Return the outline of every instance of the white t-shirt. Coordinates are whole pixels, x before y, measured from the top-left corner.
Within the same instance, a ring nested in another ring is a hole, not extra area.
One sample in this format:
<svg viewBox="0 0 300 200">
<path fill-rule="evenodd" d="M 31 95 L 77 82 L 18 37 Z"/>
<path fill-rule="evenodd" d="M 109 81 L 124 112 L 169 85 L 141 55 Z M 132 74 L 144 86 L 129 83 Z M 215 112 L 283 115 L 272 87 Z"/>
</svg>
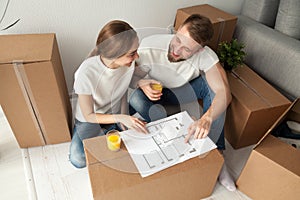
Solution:
<svg viewBox="0 0 300 200">
<path fill-rule="evenodd" d="M 94 109 L 96 113 L 101 113 L 105 114 L 112 113 L 120 113 L 121 103 L 121 99 L 126 92 L 129 86 L 134 70 L 134 61 L 131 67 L 120 67 L 116 69 L 112 69 L 105 66 L 102 62 L 99 56 L 95 56 L 87 59 L 82 63 L 75 73 L 74 90 L 76 94 L 92 95 L 94 102 Z M 86 122 L 86 121 L 82 113 L 78 102 L 77 102 L 75 114 L 76 119 L 82 122 Z"/>
<path fill-rule="evenodd" d="M 174 35 L 166 34 L 160 34 L 158 35 L 154 35 L 144 38 L 141 43 L 138 52 L 140 57 L 136 62 L 140 67 L 143 71 L 148 73 L 149 78 L 157 80 L 161 82 L 165 87 L 170 88 L 174 88 L 179 87 L 187 83 L 191 80 L 199 76 L 201 71 L 205 72 L 215 65 L 219 61 L 218 57 L 215 52 L 206 46 L 202 50 L 198 52 L 188 59 L 184 61 L 178 62 L 169 62 L 167 55 L 170 42 Z"/>
</svg>

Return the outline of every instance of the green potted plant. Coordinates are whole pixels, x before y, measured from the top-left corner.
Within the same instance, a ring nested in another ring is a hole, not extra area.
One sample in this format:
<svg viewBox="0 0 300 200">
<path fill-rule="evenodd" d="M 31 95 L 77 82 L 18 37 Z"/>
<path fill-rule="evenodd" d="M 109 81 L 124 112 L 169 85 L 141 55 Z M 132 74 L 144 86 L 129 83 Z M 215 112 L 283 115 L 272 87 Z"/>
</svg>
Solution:
<svg viewBox="0 0 300 200">
<path fill-rule="evenodd" d="M 229 42 L 226 41 L 222 42 L 218 45 L 217 54 L 219 58 L 220 62 L 223 66 L 225 70 L 229 70 L 230 71 L 243 63 L 244 58 L 246 54 L 243 50 L 245 46 L 244 44 L 237 41 L 237 39 L 234 39 Z"/>
</svg>

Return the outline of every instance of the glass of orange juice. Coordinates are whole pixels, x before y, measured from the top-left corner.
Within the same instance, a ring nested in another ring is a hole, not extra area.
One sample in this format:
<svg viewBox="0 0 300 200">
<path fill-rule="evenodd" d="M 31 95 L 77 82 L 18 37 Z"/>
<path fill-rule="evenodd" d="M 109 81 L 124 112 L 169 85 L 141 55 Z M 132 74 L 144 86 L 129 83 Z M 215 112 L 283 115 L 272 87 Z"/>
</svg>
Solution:
<svg viewBox="0 0 300 200">
<path fill-rule="evenodd" d="M 162 86 L 161 84 L 153 83 L 152 82 L 151 87 L 154 91 L 155 90 L 162 92 L 163 87 Z"/>
<path fill-rule="evenodd" d="M 106 133 L 106 135 L 107 147 L 112 151 L 118 151 L 120 150 L 121 142 L 121 138 L 119 133 L 120 132 L 116 130 L 112 130 Z"/>
</svg>

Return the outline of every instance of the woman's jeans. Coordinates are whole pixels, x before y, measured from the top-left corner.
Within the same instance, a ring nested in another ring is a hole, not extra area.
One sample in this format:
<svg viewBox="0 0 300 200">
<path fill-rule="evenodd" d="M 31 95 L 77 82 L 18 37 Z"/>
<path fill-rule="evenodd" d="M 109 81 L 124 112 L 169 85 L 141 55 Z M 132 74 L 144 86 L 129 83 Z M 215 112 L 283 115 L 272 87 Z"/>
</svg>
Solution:
<svg viewBox="0 0 300 200">
<path fill-rule="evenodd" d="M 103 125 L 95 123 L 83 122 L 81 122 L 75 119 L 75 123 L 74 128 L 73 135 L 70 147 L 70 153 L 69 158 L 71 163 L 77 168 L 82 168 L 86 166 L 86 161 L 83 144 L 83 140 L 86 139 L 98 136 L 104 135 L 109 131 L 113 129 L 115 129 L 121 131 L 121 130 L 117 124 L 107 124 Z"/>
<path fill-rule="evenodd" d="M 190 103 L 196 101 L 199 99 L 203 99 L 203 114 L 207 111 L 210 106 L 215 95 L 213 91 L 209 87 L 205 78 L 206 77 L 199 76 L 188 83 L 180 87 L 171 89 L 163 88 L 161 99 L 157 101 L 152 101 L 145 95 L 141 89 L 137 89 L 131 94 L 129 102 L 130 104 L 130 114 L 132 115 L 137 112 L 148 122 L 154 121 L 168 116 L 163 106 L 166 105 L 177 105 L 181 106 L 183 104 Z M 210 132 L 208 136 L 215 142 L 219 150 L 225 149 L 224 130 L 223 128 L 225 120 L 225 112 L 215 120 L 212 124 Z M 196 108 L 200 111 L 199 107 Z M 201 116 L 201 114 L 198 115 Z"/>
</svg>

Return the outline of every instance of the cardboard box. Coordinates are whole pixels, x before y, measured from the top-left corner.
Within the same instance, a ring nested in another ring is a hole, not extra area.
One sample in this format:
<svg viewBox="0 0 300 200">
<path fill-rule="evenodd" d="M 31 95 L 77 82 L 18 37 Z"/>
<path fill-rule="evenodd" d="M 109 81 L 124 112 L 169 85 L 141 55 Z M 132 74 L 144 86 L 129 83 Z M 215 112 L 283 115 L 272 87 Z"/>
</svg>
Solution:
<svg viewBox="0 0 300 200">
<path fill-rule="evenodd" d="M 227 110 L 224 128 L 225 132 L 225 136 L 228 141 L 235 149 L 255 144 L 262 138 L 264 134 L 289 106 L 291 103 L 288 99 L 281 94 L 269 84 L 248 67 L 246 65 L 242 65 L 231 72 L 227 74 L 228 79 L 232 95 L 232 100 Z"/>
<path fill-rule="evenodd" d="M 187 199 L 192 200 L 197 200 L 209 196 L 213 191 L 220 171 L 224 161 L 217 149 L 213 150 L 204 157 L 196 157 L 184 162 L 171 167 L 145 178 L 142 178 L 125 147 L 121 145 L 121 151 L 115 152 L 110 151 L 106 146 L 105 135 L 93 138 L 84 140 L 84 147 L 87 160 L 87 164 L 91 185 L 94 199 L 109 200 L 131 199 L 148 200 L 164 200 L 168 199 L 177 200 Z"/>
<path fill-rule="evenodd" d="M 65 80 L 56 39 L 54 34 L 30 34 L 26 35 L 0 35 L 0 42 L 0 103 L 20 147 L 23 148 L 48 144 L 52 144 L 70 141 L 71 119 L 72 113 Z"/>
<path fill-rule="evenodd" d="M 293 104 L 277 121 L 272 127 L 258 143 L 254 148 L 237 182 L 238 189 L 253 199 L 262 200 L 268 199 L 277 200 L 287 199 L 292 200 L 300 199 L 300 150 L 290 145 L 271 135 L 270 134 L 274 128 L 280 124 L 283 120 L 287 119 L 300 122 L 300 100 L 298 99 Z"/>
<path fill-rule="evenodd" d="M 190 15 L 195 14 L 199 14 L 205 16 L 210 19 L 213 25 L 214 30 L 214 34 L 213 37 L 208 45 L 210 47 L 214 50 L 216 51 L 218 47 L 218 44 L 223 41 L 231 41 L 237 21 L 237 17 L 207 4 L 202 4 L 204 5 L 201 5 L 189 7 L 178 9 L 177 12 L 175 21 L 174 26 L 177 31 L 180 26 Z"/>
</svg>

